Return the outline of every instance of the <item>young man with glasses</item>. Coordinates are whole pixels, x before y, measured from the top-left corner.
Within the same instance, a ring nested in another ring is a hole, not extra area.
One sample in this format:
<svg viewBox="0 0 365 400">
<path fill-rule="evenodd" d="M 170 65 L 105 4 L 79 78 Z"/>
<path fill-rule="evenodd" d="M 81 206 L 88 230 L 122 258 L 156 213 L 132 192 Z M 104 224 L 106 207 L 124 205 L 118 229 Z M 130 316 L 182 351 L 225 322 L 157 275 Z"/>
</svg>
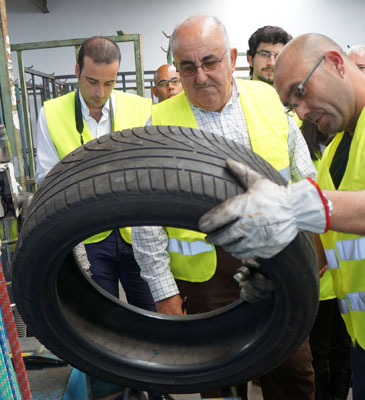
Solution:
<svg viewBox="0 0 365 400">
<path fill-rule="evenodd" d="M 267 83 L 273 86 L 273 77 L 275 61 L 282 48 L 292 39 L 291 35 L 281 28 L 276 26 L 265 26 L 255 31 L 248 40 L 249 49 L 247 51 L 247 60 L 250 66 L 250 77 L 254 80 L 259 80 Z"/>
<path fill-rule="evenodd" d="M 235 68 L 237 49 L 231 48 L 227 33 L 222 23 L 215 18 L 204 16 L 195 16 L 187 19 L 176 28 L 171 38 L 171 46 L 176 67 L 179 72 L 184 91 L 172 98 L 152 106 L 152 118 L 150 122 L 154 125 L 173 125 L 204 129 L 246 146 L 262 156 L 287 178 L 294 181 L 309 176 L 315 177 L 316 173 L 305 142 L 294 121 L 285 114 L 281 103 L 274 89 L 268 85 L 261 82 L 234 79 L 232 75 Z M 214 248 L 204 241 L 204 235 L 187 230 L 158 227 L 137 227 L 132 229 L 132 243 L 135 256 L 141 268 L 142 275 L 148 282 L 159 312 L 170 314 L 182 314 L 183 298 L 187 297 L 186 310 L 192 314 L 214 310 L 239 299 L 240 290 L 232 277 L 241 263 L 219 248 Z M 278 393 L 280 399 L 314 400 L 314 379 L 309 346 L 307 341 L 281 369 L 277 368 L 263 386 L 265 399 L 270 399 L 270 393 Z M 190 255 L 178 250 L 188 248 L 191 242 L 207 249 L 202 253 Z M 187 261 L 194 257 L 195 268 L 185 268 Z M 216 393 L 206 393 L 205 398 L 221 395 Z M 246 396 L 243 388 L 239 393 L 244 400 Z"/>
<path fill-rule="evenodd" d="M 163 101 L 176 95 L 183 90 L 181 83 L 179 74 L 176 70 L 174 66 L 166 64 L 159 66 L 154 75 L 154 86 L 152 89 L 153 95 L 158 98 L 159 102 Z"/>
<path fill-rule="evenodd" d="M 277 60 L 274 73 L 276 87 L 283 103 L 294 109 L 299 117 L 315 123 L 322 132 L 336 135 L 324 153 L 319 167 L 318 186 L 308 179 L 280 188 L 242 164 L 228 161 L 229 166 L 247 189 L 247 194 L 234 198 L 203 216 L 200 222 L 200 229 L 209 233 L 208 237 L 214 244 L 226 247 L 233 242 L 230 251 L 238 257 L 272 257 L 292 241 L 298 232 L 304 230 L 320 233 L 329 269 L 333 278 L 335 290 L 342 316 L 352 340 L 353 400 L 365 399 L 365 252 L 364 248 L 365 222 L 365 177 L 364 173 L 365 153 L 365 76 L 338 44 L 326 36 L 318 34 L 305 34 L 294 39 L 283 50 Z M 249 219 L 253 235 L 247 229 L 245 237 L 233 237 L 228 230 L 233 217 L 237 225 L 246 224 Z M 271 194 L 270 199 L 265 196 L 268 190 Z M 260 216 L 259 221 L 254 216 Z"/>
</svg>

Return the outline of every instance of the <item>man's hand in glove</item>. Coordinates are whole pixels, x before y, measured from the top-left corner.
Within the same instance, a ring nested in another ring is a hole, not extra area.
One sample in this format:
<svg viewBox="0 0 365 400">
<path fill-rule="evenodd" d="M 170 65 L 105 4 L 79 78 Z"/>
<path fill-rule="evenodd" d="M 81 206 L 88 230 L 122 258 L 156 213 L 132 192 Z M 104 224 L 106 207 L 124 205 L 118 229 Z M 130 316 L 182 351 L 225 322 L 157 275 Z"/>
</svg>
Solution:
<svg viewBox="0 0 365 400">
<path fill-rule="evenodd" d="M 234 279 L 239 283 L 240 291 L 240 295 L 241 299 L 250 303 L 253 303 L 269 299 L 273 292 L 273 284 L 271 280 L 262 273 L 259 272 L 260 268 L 259 264 L 255 260 L 251 259 L 242 260 L 242 266 L 238 269 L 236 274 L 234 275 Z"/>
<path fill-rule="evenodd" d="M 307 179 L 285 186 L 281 186 L 265 178 L 245 165 L 230 159 L 225 162 L 230 171 L 247 191 L 245 194 L 239 195 L 227 200 L 202 216 L 199 222 L 200 231 L 208 233 L 206 239 L 216 245 L 221 246 L 235 257 L 241 259 L 258 257 L 269 258 L 275 255 L 288 245 L 295 237 L 299 231 L 307 230 L 312 232 L 321 233 L 325 232 L 329 226 L 329 211 L 326 201 L 317 185 L 311 180 Z"/>
</svg>

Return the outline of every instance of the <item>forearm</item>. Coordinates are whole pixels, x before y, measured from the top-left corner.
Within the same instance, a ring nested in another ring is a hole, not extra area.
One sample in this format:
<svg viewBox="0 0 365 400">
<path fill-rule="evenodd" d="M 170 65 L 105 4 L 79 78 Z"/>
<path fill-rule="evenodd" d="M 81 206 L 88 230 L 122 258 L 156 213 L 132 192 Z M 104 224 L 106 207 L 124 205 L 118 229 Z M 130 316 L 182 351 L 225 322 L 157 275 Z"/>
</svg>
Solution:
<svg viewBox="0 0 365 400">
<path fill-rule="evenodd" d="M 348 233 L 352 233 L 361 235 L 365 235 L 365 190 L 359 191 L 323 191 L 333 205 L 333 210 L 330 223 L 330 229 L 333 230 Z"/>
<path fill-rule="evenodd" d="M 176 283 L 169 266 L 170 258 L 167 252 L 168 237 L 165 230 L 161 227 L 149 227 L 132 227 L 132 245 L 135 258 L 141 269 L 141 276 L 149 285 L 154 301 L 157 302 L 173 296 L 179 293 Z"/>
</svg>

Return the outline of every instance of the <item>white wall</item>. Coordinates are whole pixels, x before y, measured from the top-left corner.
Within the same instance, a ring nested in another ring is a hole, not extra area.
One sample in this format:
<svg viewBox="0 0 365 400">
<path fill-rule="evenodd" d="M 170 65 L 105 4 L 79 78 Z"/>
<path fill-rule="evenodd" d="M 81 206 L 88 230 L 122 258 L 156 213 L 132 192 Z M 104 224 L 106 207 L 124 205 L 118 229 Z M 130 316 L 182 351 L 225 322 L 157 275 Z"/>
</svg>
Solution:
<svg viewBox="0 0 365 400">
<path fill-rule="evenodd" d="M 185 17 L 199 13 L 217 16 L 226 26 L 231 38 L 232 45 L 240 51 L 246 51 L 248 37 L 258 28 L 267 24 L 281 26 L 294 36 L 308 32 L 319 32 L 329 36 L 335 40 L 344 48 L 348 45 L 365 43 L 365 30 L 364 26 L 365 8 L 365 0 L 263 0 L 259 1 L 229 0 L 185 0 L 181 1 L 165 0 L 48 0 L 49 14 L 43 14 L 28 0 L 7 0 L 8 29 L 11 43 L 19 43 L 60 39 L 82 38 L 94 35 L 114 35 L 118 29 L 130 33 L 141 33 L 143 37 L 144 70 L 153 70 L 167 60 L 160 46 L 167 48 L 168 40 L 162 35 L 162 30 L 170 34 L 178 22 L 182 21 Z M 50 73 L 62 74 L 73 73 L 74 65 L 74 49 L 57 50 L 43 50 L 26 52 L 24 56 L 25 66 L 33 65 L 35 69 Z M 133 51 L 131 44 L 123 44 L 121 71 L 132 70 L 134 66 Z M 13 57 L 16 64 L 15 53 Z"/>
</svg>

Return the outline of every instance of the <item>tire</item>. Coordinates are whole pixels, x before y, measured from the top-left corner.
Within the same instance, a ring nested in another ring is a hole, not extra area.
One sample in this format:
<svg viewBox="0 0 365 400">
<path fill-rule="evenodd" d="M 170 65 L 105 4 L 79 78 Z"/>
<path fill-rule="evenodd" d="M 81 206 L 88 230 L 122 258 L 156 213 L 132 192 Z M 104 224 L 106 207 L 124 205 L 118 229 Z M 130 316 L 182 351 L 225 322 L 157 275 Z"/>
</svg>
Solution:
<svg viewBox="0 0 365 400">
<path fill-rule="evenodd" d="M 139 225 L 154 225 L 173 226 L 198 230 L 198 221 L 201 215 L 227 198 L 244 192 L 243 188 L 229 175 L 225 167 L 225 159 L 229 157 L 245 163 L 274 181 L 284 185 L 281 175 L 259 156 L 241 146 L 207 132 L 186 128 L 156 126 L 116 132 L 87 143 L 67 156 L 52 169 L 34 196 L 21 231 L 14 261 L 13 282 L 16 304 L 22 316 L 36 337 L 54 353 L 75 367 L 99 378 L 125 387 L 171 393 L 192 393 L 236 384 L 268 372 L 299 347 L 311 329 L 316 315 L 318 300 L 318 276 L 316 259 L 311 234 L 300 233 L 288 247 L 270 260 L 258 260 L 274 283 L 275 295 L 271 301 L 249 304 L 238 301 L 222 309 L 204 314 L 188 316 L 169 316 L 142 310 L 121 302 L 102 290 L 85 275 L 72 256 L 72 248 L 83 239 L 95 233 L 116 227 Z"/>
</svg>

